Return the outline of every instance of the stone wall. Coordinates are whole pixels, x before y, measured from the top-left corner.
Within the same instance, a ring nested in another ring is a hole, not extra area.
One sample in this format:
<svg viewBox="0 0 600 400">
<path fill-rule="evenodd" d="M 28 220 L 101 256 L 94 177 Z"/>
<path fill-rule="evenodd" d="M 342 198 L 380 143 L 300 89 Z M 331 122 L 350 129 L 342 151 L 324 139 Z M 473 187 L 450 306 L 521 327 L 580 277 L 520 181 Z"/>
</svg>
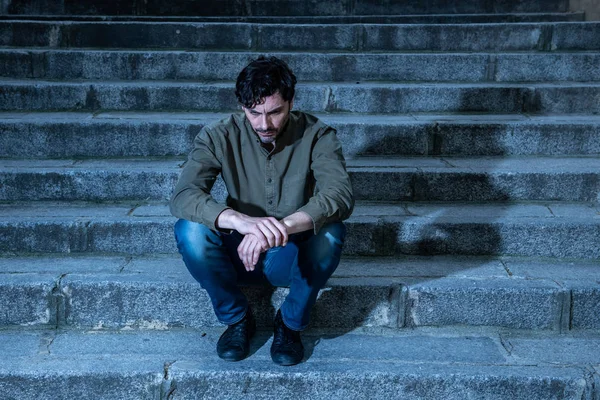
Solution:
<svg viewBox="0 0 600 400">
<path fill-rule="evenodd" d="M 600 0 L 571 0 L 570 7 L 571 11 L 585 11 L 586 15 L 586 20 L 600 20 Z"/>
</svg>

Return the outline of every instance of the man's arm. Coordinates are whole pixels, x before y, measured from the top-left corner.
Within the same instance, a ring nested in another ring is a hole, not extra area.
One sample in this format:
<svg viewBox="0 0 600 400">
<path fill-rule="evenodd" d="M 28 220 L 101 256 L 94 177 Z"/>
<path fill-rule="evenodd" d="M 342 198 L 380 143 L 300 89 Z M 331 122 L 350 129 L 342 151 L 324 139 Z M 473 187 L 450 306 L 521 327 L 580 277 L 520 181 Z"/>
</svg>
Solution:
<svg viewBox="0 0 600 400">
<path fill-rule="evenodd" d="M 210 194 L 212 188 L 221 169 L 221 165 L 215 144 L 210 136 L 206 127 L 199 132 L 194 141 L 194 146 L 182 171 L 170 201 L 170 210 L 173 215 L 179 218 L 204 224 L 211 229 L 216 229 L 215 224 L 218 215 L 228 208 L 227 206 L 216 202 Z"/>
<path fill-rule="evenodd" d="M 285 225 L 273 217 L 251 217 L 231 209 L 226 209 L 217 217 L 216 226 L 220 229 L 233 229 L 244 235 L 251 234 L 257 236 L 262 246 L 266 249 L 273 247 L 286 245 L 288 238 L 288 231 Z"/>
<path fill-rule="evenodd" d="M 238 255 L 247 271 L 252 271 L 257 263 L 261 253 L 271 248 L 279 245 L 284 246 L 287 244 L 287 235 L 308 230 L 313 228 L 312 218 L 307 214 L 303 212 L 297 212 L 281 220 L 281 225 L 286 231 L 286 240 L 281 244 L 271 245 L 271 242 L 266 246 L 259 240 L 257 236 L 251 233 L 246 235 L 238 247 Z M 221 215 L 226 215 L 224 219 L 225 223 L 229 223 L 230 218 L 235 219 L 234 214 L 229 212 L 232 210 L 226 210 Z"/>
<path fill-rule="evenodd" d="M 311 216 L 304 212 L 298 211 L 286 217 L 281 221 L 284 226 L 286 226 L 288 234 L 292 234 L 314 229 L 314 224 Z"/>
<path fill-rule="evenodd" d="M 318 135 L 313 148 L 311 158 L 311 169 L 316 182 L 315 195 L 308 200 L 307 204 L 297 210 L 311 216 L 314 232 L 316 235 L 323 225 L 329 222 L 346 220 L 351 214 L 354 207 L 353 192 L 349 176 L 346 170 L 346 165 L 341 146 L 333 128 L 327 127 Z"/>
</svg>

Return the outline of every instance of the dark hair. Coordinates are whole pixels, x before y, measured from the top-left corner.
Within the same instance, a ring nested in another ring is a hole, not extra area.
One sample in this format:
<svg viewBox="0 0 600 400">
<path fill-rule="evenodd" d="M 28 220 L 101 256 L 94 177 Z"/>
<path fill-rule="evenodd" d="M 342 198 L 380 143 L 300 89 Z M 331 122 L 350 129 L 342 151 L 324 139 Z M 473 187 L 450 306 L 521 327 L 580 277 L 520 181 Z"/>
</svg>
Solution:
<svg viewBox="0 0 600 400">
<path fill-rule="evenodd" d="M 290 101 L 294 98 L 296 78 L 289 66 L 283 61 L 274 56 L 268 57 L 260 56 L 254 60 L 243 69 L 238 76 L 236 84 L 236 96 L 239 102 L 246 108 L 251 108 L 263 102 L 265 97 L 272 95 L 278 92 L 285 101 Z"/>
</svg>

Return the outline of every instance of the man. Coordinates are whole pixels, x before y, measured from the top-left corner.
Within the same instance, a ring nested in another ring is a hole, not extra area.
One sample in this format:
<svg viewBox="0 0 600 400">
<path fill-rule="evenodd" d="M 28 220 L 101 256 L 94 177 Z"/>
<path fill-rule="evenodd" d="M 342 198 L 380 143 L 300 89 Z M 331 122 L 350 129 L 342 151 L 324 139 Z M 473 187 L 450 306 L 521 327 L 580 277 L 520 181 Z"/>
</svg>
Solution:
<svg viewBox="0 0 600 400">
<path fill-rule="evenodd" d="M 274 362 L 280 365 L 295 365 L 303 359 L 304 351 L 299 333 L 308 325 L 310 312 L 318 294 L 338 265 L 346 231 L 342 221 L 350 216 L 354 205 L 351 186 L 340 144 L 333 129 L 312 116 L 301 112 L 292 111 L 296 79 L 286 63 L 274 57 L 259 57 L 242 70 L 237 79 L 236 95 L 244 111 L 202 129 L 198 135 L 171 199 L 170 208 L 173 215 L 179 218 L 175 226 L 175 234 L 179 250 L 189 271 L 209 294 L 217 318 L 228 327 L 218 341 L 217 354 L 225 360 L 237 361 L 247 357 L 251 338 L 255 331 L 255 321 L 247 300 L 237 284 L 268 280 L 273 286 L 290 286 L 289 293 L 276 315 L 271 355 Z M 226 205 L 218 204 L 209 194 L 219 172 L 229 190 Z"/>
</svg>

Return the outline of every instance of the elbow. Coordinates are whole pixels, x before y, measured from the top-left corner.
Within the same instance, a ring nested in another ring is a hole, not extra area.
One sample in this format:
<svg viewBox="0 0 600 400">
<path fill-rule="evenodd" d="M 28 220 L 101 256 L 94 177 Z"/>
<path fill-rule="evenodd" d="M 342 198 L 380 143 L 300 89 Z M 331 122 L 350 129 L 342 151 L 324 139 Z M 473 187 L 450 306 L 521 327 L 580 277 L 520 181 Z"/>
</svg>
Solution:
<svg viewBox="0 0 600 400">
<path fill-rule="evenodd" d="M 177 218 L 184 219 L 185 219 L 181 211 L 182 210 L 181 203 L 181 199 L 179 195 L 178 197 L 178 193 L 173 193 L 169 201 L 169 210 L 171 214 L 172 215 Z"/>
</svg>

